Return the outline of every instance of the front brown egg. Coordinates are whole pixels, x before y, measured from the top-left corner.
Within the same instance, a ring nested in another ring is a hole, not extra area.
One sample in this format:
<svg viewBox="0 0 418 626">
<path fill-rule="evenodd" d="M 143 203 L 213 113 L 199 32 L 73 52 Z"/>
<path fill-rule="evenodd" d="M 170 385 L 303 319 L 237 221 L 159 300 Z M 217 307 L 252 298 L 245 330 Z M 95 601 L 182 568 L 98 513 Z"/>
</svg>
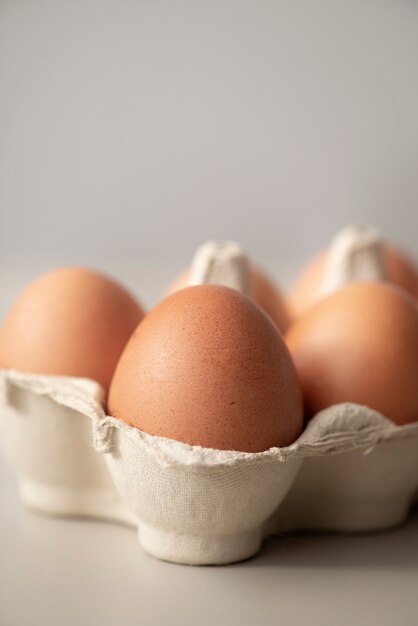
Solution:
<svg viewBox="0 0 418 626">
<path fill-rule="evenodd" d="M 38 374 L 88 377 L 98 382 L 107 389 L 121 353 L 130 336 L 144 315 L 142 308 L 130 294 L 118 284 L 102 274 L 82 268 L 64 268 L 49 272 L 33 282 L 23 291 L 6 318 L 0 333 L 0 367 Z"/>
<path fill-rule="evenodd" d="M 110 387 L 108 405 L 110 414 L 148 433 L 210 448 L 253 452 L 290 444 L 298 437 L 302 429 L 303 417 L 301 394 L 297 377 L 290 355 L 279 332 L 270 319 L 252 299 L 230 288 L 213 285 L 203 285 L 183 289 L 169 296 L 148 314 L 132 336 L 121 357 Z"/>
</svg>

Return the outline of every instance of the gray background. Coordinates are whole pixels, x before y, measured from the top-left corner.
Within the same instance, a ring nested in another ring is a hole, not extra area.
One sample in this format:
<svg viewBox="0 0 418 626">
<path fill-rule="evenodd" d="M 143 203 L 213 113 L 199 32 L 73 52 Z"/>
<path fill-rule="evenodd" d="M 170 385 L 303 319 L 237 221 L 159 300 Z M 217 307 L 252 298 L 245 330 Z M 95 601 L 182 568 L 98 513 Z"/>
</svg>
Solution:
<svg viewBox="0 0 418 626">
<path fill-rule="evenodd" d="M 262 0 L 214 0 L 207 2 L 191 0 L 0 0 L 0 278 L 16 272 L 16 291 L 34 274 L 49 267 L 70 263 L 85 264 L 104 269 L 125 280 L 148 303 L 154 302 L 174 274 L 188 261 L 196 245 L 211 237 L 237 239 L 282 283 L 288 283 L 298 266 L 341 226 L 352 221 L 370 222 L 414 252 L 418 222 L 418 3 L 411 0 Z M 158 267 L 160 284 L 148 285 L 149 266 Z"/>
<path fill-rule="evenodd" d="M 418 198 L 418 3 L 412 0 L 238 0 L 187 1 L 181 0 L 0 0 L 0 317 L 26 282 L 49 267 L 71 263 L 91 265 L 119 277 L 149 305 L 155 302 L 201 241 L 214 237 L 236 239 L 285 286 L 291 282 L 299 266 L 341 226 L 354 221 L 374 224 L 388 236 L 417 254 Z M 161 563 L 141 553 L 131 530 L 101 524 L 49 520 L 24 511 L 18 504 L 14 474 L 0 461 L 0 626 L 182 624 L 366 624 L 416 626 L 418 617 L 418 519 L 416 514 L 406 526 L 389 534 L 353 537 L 309 536 L 274 540 L 254 561 L 226 568 L 189 568 Z"/>
</svg>

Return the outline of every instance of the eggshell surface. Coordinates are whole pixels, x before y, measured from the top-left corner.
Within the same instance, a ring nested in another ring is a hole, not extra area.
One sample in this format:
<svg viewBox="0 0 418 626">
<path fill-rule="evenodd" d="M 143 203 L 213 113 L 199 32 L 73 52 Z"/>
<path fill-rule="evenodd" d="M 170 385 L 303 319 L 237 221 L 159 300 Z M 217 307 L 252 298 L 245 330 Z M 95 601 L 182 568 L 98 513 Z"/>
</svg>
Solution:
<svg viewBox="0 0 418 626">
<path fill-rule="evenodd" d="M 286 346 L 279 332 L 268 316 L 248 297 L 235 290 L 215 285 L 202 285 L 183 289 L 169 296 L 147 315 L 135 332 L 126 347 L 116 369 L 109 393 L 108 407 L 110 414 L 148 433 L 210 448 L 255 452 L 292 443 L 301 432 L 303 416 L 301 394 L 295 370 Z"/>
<path fill-rule="evenodd" d="M 281 292 L 267 275 L 253 265 L 250 269 L 250 295 L 257 303 L 271 318 L 281 332 L 285 332 L 288 328 L 291 322 L 291 315 L 285 299 Z M 190 271 L 187 270 L 181 274 L 171 286 L 168 293 L 173 293 L 188 286 L 188 282 L 190 277 Z"/>
<path fill-rule="evenodd" d="M 378 411 L 400 425 L 418 420 L 418 308 L 412 297 L 401 289 L 387 283 L 350 283 L 319 302 L 294 324 L 286 336 L 287 343 L 294 360 L 301 384 L 308 417 L 335 404 L 346 402 L 357 403 Z"/>
<path fill-rule="evenodd" d="M 114 281 L 99 273 L 82 268 L 60 268 L 43 275 L 28 286 L 19 297 L 6 318 L 0 332 L 0 367 L 38 374 L 85 377 L 95 380 L 107 390 L 117 362 L 126 343 L 144 314 L 141 307 L 130 294 Z"/>
</svg>

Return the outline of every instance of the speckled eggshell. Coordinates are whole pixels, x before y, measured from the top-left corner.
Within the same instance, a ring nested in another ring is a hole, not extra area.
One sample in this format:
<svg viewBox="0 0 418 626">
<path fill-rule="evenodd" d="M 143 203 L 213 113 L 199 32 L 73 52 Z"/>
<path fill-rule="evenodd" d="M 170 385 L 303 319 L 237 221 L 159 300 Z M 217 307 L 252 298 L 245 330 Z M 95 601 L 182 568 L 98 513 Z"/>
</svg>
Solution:
<svg viewBox="0 0 418 626">
<path fill-rule="evenodd" d="M 278 288 L 270 278 L 266 274 L 256 267 L 251 266 L 250 271 L 250 295 L 264 311 L 268 314 L 283 334 L 289 328 L 291 321 L 291 317 L 290 310 L 284 297 Z M 186 269 L 176 280 L 169 289 L 168 294 L 173 293 L 188 286 L 190 275 L 190 271 Z"/>
<path fill-rule="evenodd" d="M 85 377 L 95 380 L 107 389 L 121 353 L 130 336 L 144 315 L 142 308 L 130 294 L 118 284 L 104 275 L 87 269 L 70 267 L 51 271 L 37 279 L 24 290 L 8 314 L 0 331 L 0 367 L 38 374 Z"/>
<path fill-rule="evenodd" d="M 412 297 L 399 287 L 386 283 L 351 283 L 321 300 L 294 324 L 286 336 L 286 341 L 294 360 L 301 384 L 308 417 L 334 404 L 345 402 L 361 404 L 378 411 L 400 425 L 418 420 L 418 308 Z"/>
<path fill-rule="evenodd" d="M 295 370 L 284 341 L 272 321 L 253 300 L 235 290 L 215 285 L 202 285 L 187 288 L 170 295 L 148 314 L 133 335 L 123 352 L 110 387 L 108 406 L 110 414 L 148 433 L 210 448 L 254 452 L 292 443 L 301 432 L 303 417 L 301 394 Z"/>
<path fill-rule="evenodd" d="M 321 287 L 325 272 L 328 255 L 325 249 L 316 255 L 302 270 L 295 282 L 288 296 L 288 307 L 294 317 L 297 318 L 304 314 L 318 299 L 321 293 Z M 418 271 L 413 261 L 405 253 L 400 251 L 392 245 L 384 243 L 384 257 L 385 269 L 387 276 L 387 280 L 405 289 L 418 300 Z"/>
</svg>

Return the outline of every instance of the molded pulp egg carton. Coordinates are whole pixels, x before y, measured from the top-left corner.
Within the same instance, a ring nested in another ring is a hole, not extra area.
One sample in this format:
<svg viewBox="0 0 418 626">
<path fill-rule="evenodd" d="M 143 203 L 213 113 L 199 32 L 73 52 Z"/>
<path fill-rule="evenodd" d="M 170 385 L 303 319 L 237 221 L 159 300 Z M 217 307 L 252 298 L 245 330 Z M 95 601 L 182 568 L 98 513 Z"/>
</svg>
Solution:
<svg viewBox="0 0 418 626">
<path fill-rule="evenodd" d="M 400 427 L 370 408 L 348 403 L 333 406 L 314 416 L 296 442 L 286 448 L 275 448 L 259 453 L 213 450 L 147 434 L 105 413 L 102 391 L 96 383 L 82 379 L 36 376 L 3 370 L 0 374 L 0 443 L 19 473 L 23 501 L 45 512 L 91 515 L 137 525 L 140 544 L 145 550 L 158 558 L 185 564 L 220 564 L 242 560 L 255 554 L 265 536 L 299 529 L 324 529 L 340 531 L 373 531 L 391 527 L 405 520 L 412 505 L 418 498 L 418 422 Z M 332 247 L 322 291 L 326 293 L 351 280 L 384 279 L 380 239 L 372 232 L 348 228 L 337 237 Z M 248 260 L 236 244 L 211 242 L 199 249 L 192 266 L 190 284 L 217 283 L 248 291 Z"/>
</svg>

